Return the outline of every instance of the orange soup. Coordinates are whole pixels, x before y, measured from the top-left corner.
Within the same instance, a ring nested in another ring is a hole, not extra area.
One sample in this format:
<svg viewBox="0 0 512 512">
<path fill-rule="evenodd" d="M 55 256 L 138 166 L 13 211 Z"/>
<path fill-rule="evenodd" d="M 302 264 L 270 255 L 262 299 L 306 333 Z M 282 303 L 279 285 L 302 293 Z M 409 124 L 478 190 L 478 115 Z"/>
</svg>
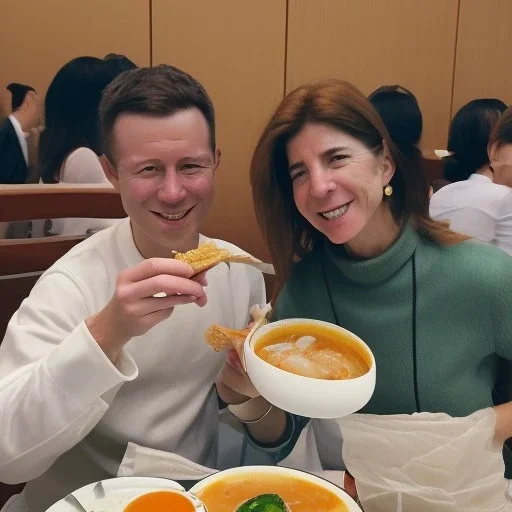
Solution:
<svg viewBox="0 0 512 512">
<path fill-rule="evenodd" d="M 257 356 L 274 366 L 286 371 L 307 377 L 332 380 L 343 380 L 359 377 L 370 371 L 371 359 L 366 349 L 349 336 L 330 328 L 313 324 L 303 323 L 280 326 L 263 335 L 256 343 L 254 350 Z"/>
<path fill-rule="evenodd" d="M 261 494 L 277 494 L 282 498 L 291 512 L 348 512 L 348 509 L 341 499 L 332 492 L 316 484 L 294 476 L 271 473 L 248 473 L 229 476 L 213 482 L 202 490 L 196 493 L 197 497 L 201 500 L 210 512 L 233 512 L 245 502 Z"/>
<path fill-rule="evenodd" d="M 195 508 L 192 502 L 180 493 L 171 491 L 158 491 L 145 494 L 138 497 L 132 501 L 125 507 L 124 512 L 195 512 Z"/>
</svg>

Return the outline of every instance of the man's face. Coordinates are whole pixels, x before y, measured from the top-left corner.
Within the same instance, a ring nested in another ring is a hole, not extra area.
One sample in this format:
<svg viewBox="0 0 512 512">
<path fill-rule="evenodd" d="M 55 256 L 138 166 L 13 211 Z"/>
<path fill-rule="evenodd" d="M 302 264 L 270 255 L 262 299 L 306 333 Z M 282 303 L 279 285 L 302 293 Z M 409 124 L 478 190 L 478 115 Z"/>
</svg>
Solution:
<svg viewBox="0 0 512 512">
<path fill-rule="evenodd" d="M 198 108 L 189 108 L 164 117 L 159 117 L 136 114 L 123 114 L 116 120 L 113 130 L 113 147 L 115 168 L 103 161 L 106 173 L 114 187 L 119 191 L 126 212 L 130 218 L 135 243 L 144 257 L 169 257 L 172 250 L 185 251 L 197 246 L 200 226 L 211 206 L 213 198 L 214 175 L 220 159 L 220 150 L 212 151 L 208 123 Z"/>
</svg>

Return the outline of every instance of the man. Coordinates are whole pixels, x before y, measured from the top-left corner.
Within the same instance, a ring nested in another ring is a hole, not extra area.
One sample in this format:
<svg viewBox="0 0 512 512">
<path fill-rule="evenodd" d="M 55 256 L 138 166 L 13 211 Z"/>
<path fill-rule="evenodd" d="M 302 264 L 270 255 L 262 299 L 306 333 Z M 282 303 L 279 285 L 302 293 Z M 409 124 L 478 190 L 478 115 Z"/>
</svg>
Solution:
<svg viewBox="0 0 512 512">
<path fill-rule="evenodd" d="M 186 73 L 169 66 L 136 69 L 122 74 L 105 89 L 99 112 L 105 151 L 101 161 L 107 177 L 120 194 L 129 218 L 77 245 L 42 276 L 30 295 L 12 319 L 0 349 L 0 480 L 9 483 L 31 480 L 13 506 L 17 511 L 26 504 L 30 512 L 44 510 L 53 502 L 86 483 L 116 475 L 128 442 L 175 453 L 204 466 L 216 467 L 218 400 L 214 383 L 224 364 L 224 355 L 214 353 L 204 342 L 204 332 L 213 322 L 240 329 L 247 324 L 249 307 L 265 300 L 262 275 L 251 267 L 238 264 L 219 264 L 204 275 L 195 276 L 187 264 L 170 258 L 173 250 L 183 252 L 196 247 L 203 238 L 198 229 L 212 204 L 214 175 L 220 160 L 220 150 L 216 148 L 214 112 L 210 99 L 200 84 Z M 253 442 L 278 445 L 285 434 L 286 417 L 282 411 L 270 408 L 252 387 L 244 373 L 223 370 L 220 379 L 228 401 L 238 404 L 238 416 L 248 421 L 262 419 L 247 426 Z M 223 247 L 234 247 L 226 242 L 216 241 Z M 225 364 L 234 370 L 235 362 Z M 222 375 L 233 377 L 227 383 Z"/>
<path fill-rule="evenodd" d="M 37 93 L 30 87 L 19 84 L 10 84 L 8 88 L 12 94 L 13 113 L 0 125 L 0 184 L 22 184 L 28 181 L 37 181 L 37 177 L 29 176 L 29 168 L 36 170 L 32 160 L 34 155 L 39 133 L 40 113 L 38 97 Z"/>
</svg>

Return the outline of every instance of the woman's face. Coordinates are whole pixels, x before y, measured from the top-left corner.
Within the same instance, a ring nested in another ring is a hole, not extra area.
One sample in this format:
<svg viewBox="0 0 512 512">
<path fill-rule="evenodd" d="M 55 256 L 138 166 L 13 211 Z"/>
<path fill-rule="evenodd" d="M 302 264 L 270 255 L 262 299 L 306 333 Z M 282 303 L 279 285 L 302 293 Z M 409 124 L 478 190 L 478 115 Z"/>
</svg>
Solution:
<svg viewBox="0 0 512 512">
<path fill-rule="evenodd" d="M 490 164 L 494 173 L 494 177 L 493 179 L 494 183 L 500 184 L 512 187 L 512 144 L 504 144 L 498 147 L 495 144 L 489 151 Z"/>
<path fill-rule="evenodd" d="M 382 214 L 379 208 L 383 200 L 383 188 L 389 183 L 394 172 L 394 165 L 390 158 L 386 156 L 386 150 L 377 156 L 359 140 L 329 125 L 309 123 L 287 143 L 287 153 L 295 203 L 300 213 L 318 230 L 328 237 L 332 243 L 341 244 L 348 242 L 358 235 L 374 216 Z"/>
</svg>

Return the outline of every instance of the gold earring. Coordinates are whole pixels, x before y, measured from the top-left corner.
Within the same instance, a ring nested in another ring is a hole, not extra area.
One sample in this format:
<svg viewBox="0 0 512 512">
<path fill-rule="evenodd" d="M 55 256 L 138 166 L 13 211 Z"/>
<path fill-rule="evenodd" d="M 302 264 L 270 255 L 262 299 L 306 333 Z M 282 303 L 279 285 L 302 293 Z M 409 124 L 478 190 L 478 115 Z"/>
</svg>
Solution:
<svg viewBox="0 0 512 512">
<path fill-rule="evenodd" d="M 393 190 L 392 186 L 388 184 L 388 185 L 384 187 L 384 195 L 389 197 L 390 196 L 392 195 L 393 191 Z"/>
</svg>

